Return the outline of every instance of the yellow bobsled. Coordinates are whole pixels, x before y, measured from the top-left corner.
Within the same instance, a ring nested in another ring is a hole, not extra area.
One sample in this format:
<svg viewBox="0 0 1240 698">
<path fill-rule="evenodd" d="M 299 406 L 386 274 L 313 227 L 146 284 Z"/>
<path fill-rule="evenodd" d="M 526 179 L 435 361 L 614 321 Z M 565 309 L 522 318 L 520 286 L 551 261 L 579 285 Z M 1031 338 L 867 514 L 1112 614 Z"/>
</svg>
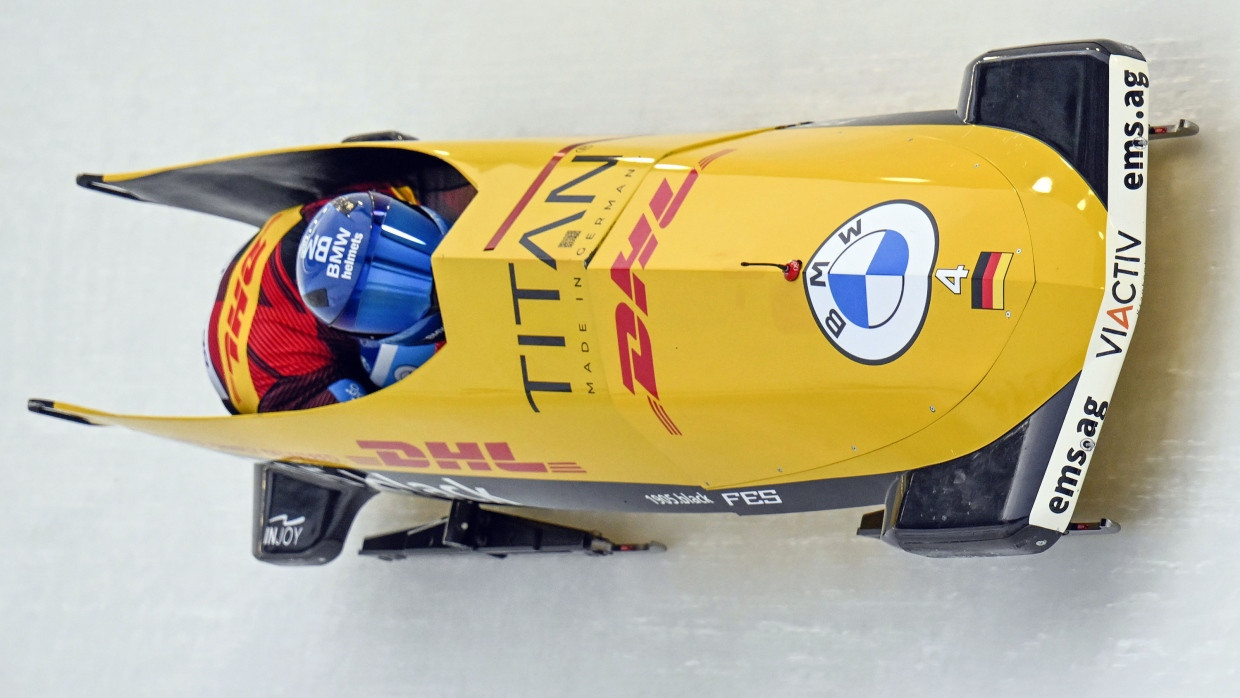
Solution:
<svg viewBox="0 0 1240 698">
<path fill-rule="evenodd" d="M 91 424 L 117 425 L 264 461 L 258 468 L 254 554 L 274 562 L 321 562 L 335 556 L 355 511 L 376 488 L 461 500 L 448 523 L 366 548 L 393 558 L 413 550 L 611 549 L 596 535 L 553 544 L 552 528 L 519 530 L 524 520 L 477 509 L 477 503 L 580 509 L 758 514 L 884 504 L 861 528 L 908 550 L 931 555 L 1039 553 L 1067 530 L 1140 308 L 1144 265 L 1149 78 L 1144 58 L 1133 48 L 1101 40 L 993 51 L 970 64 L 959 109 L 703 135 L 489 142 L 421 142 L 390 134 L 131 174 L 80 177 L 85 187 L 255 223 L 346 186 L 448 166 L 478 190 L 432 259 L 448 343 L 404 381 L 359 400 L 302 412 L 176 419 L 109 414 L 56 401 L 31 400 L 31 410 Z M 483 518 L 508 545 L 452 531 Z"/>
</svg>

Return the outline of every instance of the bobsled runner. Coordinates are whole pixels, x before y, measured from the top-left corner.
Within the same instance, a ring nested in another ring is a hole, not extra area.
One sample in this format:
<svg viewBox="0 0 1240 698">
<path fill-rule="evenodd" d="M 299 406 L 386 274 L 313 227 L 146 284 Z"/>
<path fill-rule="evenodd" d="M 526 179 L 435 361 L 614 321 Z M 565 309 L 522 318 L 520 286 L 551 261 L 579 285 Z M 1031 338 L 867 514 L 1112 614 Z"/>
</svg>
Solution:
<svg viewBox="0 0 1240 698">
<path fill-rule="evenodd" d="M 426 552 L 612 552 L 650 547 L 614 544 L 597 533 L 539 522 L 479 505 L 648 512 L 729 512 L 747 515 L 877 506 L 857 531 L 930 557 L 1041 553 L 1068 531 L 1114 531 L 1110 522 L 1071 523 L 1139 313 L 1144 275 L 1149 139 L 1196 132 L 1191 122 L 1151 128 L 1148 67 L 1138 50 L 1106 40 L 993 50 L 969 64 L 957 109 L 699 135 L 486 142 L 422 142 L 394 132 L 361 135 L 338 144 L 274 151 L 145 172 L 79 176 L 82 186 L 134 199 L 181 207 L 255 224 L 349 186 L 451 167 L 478 191 L 433 256 L 433 270 L 448 344 L 422 367 L 395 385 L 353 401 L 304 411 L 217 417 L 157 417 L 113 414 L 57 401 L 31 400 L 30 410 L 90 425 L 116 425 L 262 461 L 256 466 L 254 554 L 269 562 L 315 564 L 335 558 L 357 510 L 380 489 L 454 500 L 446 520 L 366 541 L 362 552 L 391 559 Z"/>
</svg>

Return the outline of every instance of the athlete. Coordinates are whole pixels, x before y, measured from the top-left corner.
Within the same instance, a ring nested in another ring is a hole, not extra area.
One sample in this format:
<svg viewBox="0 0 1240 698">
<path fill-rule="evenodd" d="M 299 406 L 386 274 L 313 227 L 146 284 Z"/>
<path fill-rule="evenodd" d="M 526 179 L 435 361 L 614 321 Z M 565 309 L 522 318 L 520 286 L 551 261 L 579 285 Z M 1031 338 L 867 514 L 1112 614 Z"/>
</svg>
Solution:
<svg viewBox="0 0 1240 698">
<path fill-rule="evenodd" d="M 430 255 L 476 192 L 458 173 L 445 171 L 420 174 L 415 187 L 405 183 L 359 185 L 355 191 L 280 212 L 271 218 L 238 253 L 224 273 L 207 329 L 204 351 L 212 381 L 226 408 L 235 414 L 312 408 L 354 399 L 401 379 L 433 355 L 445 342 L 431 275 Z"/>
</svg>

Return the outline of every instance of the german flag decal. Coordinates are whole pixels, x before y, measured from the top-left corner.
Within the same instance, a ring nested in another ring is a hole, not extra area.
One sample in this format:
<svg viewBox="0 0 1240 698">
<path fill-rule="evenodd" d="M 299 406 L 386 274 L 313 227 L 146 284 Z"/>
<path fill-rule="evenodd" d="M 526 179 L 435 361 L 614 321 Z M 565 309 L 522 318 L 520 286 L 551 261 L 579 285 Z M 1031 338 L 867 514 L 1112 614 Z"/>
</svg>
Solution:
<svg viewBox="0 0 1240 698">
<path fill-rule="evenodd" d="M 1009 252 L 982 252 L 979 257 L 972 281 L 972 308 L 977 309 L 1004 309 L 1004 282 L 1013 254 Z"/>
</svg>

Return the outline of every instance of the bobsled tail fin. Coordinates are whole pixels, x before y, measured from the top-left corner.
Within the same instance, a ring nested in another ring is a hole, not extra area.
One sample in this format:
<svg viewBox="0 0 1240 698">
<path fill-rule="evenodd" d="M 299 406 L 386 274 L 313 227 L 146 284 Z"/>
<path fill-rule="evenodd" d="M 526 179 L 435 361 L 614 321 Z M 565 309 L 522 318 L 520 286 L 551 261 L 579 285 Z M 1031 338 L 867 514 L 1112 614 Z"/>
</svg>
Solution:
<svg viewBox="0 0 1240 698">
<path fill-rule="evenodd" d="M 89 426 L 107 426 L 108 422 L 102 422 L 91 419 L 95 411 L 70 405 L 67 410 L 64 405 L 50 400 L 40 399 L 29 399 L 27 405 L 30 412 Z"/>
<path fill-rule="evenodd" d="M 308 453 L 294 447 L 272 450 L 268 448 L 272 434 L 282 432 L 272 424 L 291 413 L 268 415 L 175 417 L 112 413 L 58 401 L 32 399 L 27 401 L 29 411 L 82 425 L 93 426 L 116 426 L 226 453 L 248 457 L 271 458 L 344 466 L 348 463 L 327 453 Z M 298 443 L 306 440 L 291 437 L 289 442 Z"/>
<path fill-rule="evenodd" d="M 368 141 L 320 147 L 264 152 L 149 171 L 109 175 L 79 174 L 76 181 L 82 187 L 134 200 L 162 204 L 210 214 L 259 226 L 277 212 L 328 197 L 345 187 L 361 182 L 402 182 L 423 171 L 448 167 L 435 157 L 396 146 L 372 143 L 378 138 L 371 134 Z"/>
<path fill-rule="evenodd" d="M 967 123 L 1011 129 L 1041 140 L 1059 152 L 1082 176 L 1105 205 L 1108 200 L 1108 127 L 1110 116 L 1110 85 L 1112 56 L 1144 64 L 1144 56 L 1133 47 L 1106 40 L 1036 45 L 995 50 L 978 57 L 967 68 L 957 113 Z"/>
</svg>

